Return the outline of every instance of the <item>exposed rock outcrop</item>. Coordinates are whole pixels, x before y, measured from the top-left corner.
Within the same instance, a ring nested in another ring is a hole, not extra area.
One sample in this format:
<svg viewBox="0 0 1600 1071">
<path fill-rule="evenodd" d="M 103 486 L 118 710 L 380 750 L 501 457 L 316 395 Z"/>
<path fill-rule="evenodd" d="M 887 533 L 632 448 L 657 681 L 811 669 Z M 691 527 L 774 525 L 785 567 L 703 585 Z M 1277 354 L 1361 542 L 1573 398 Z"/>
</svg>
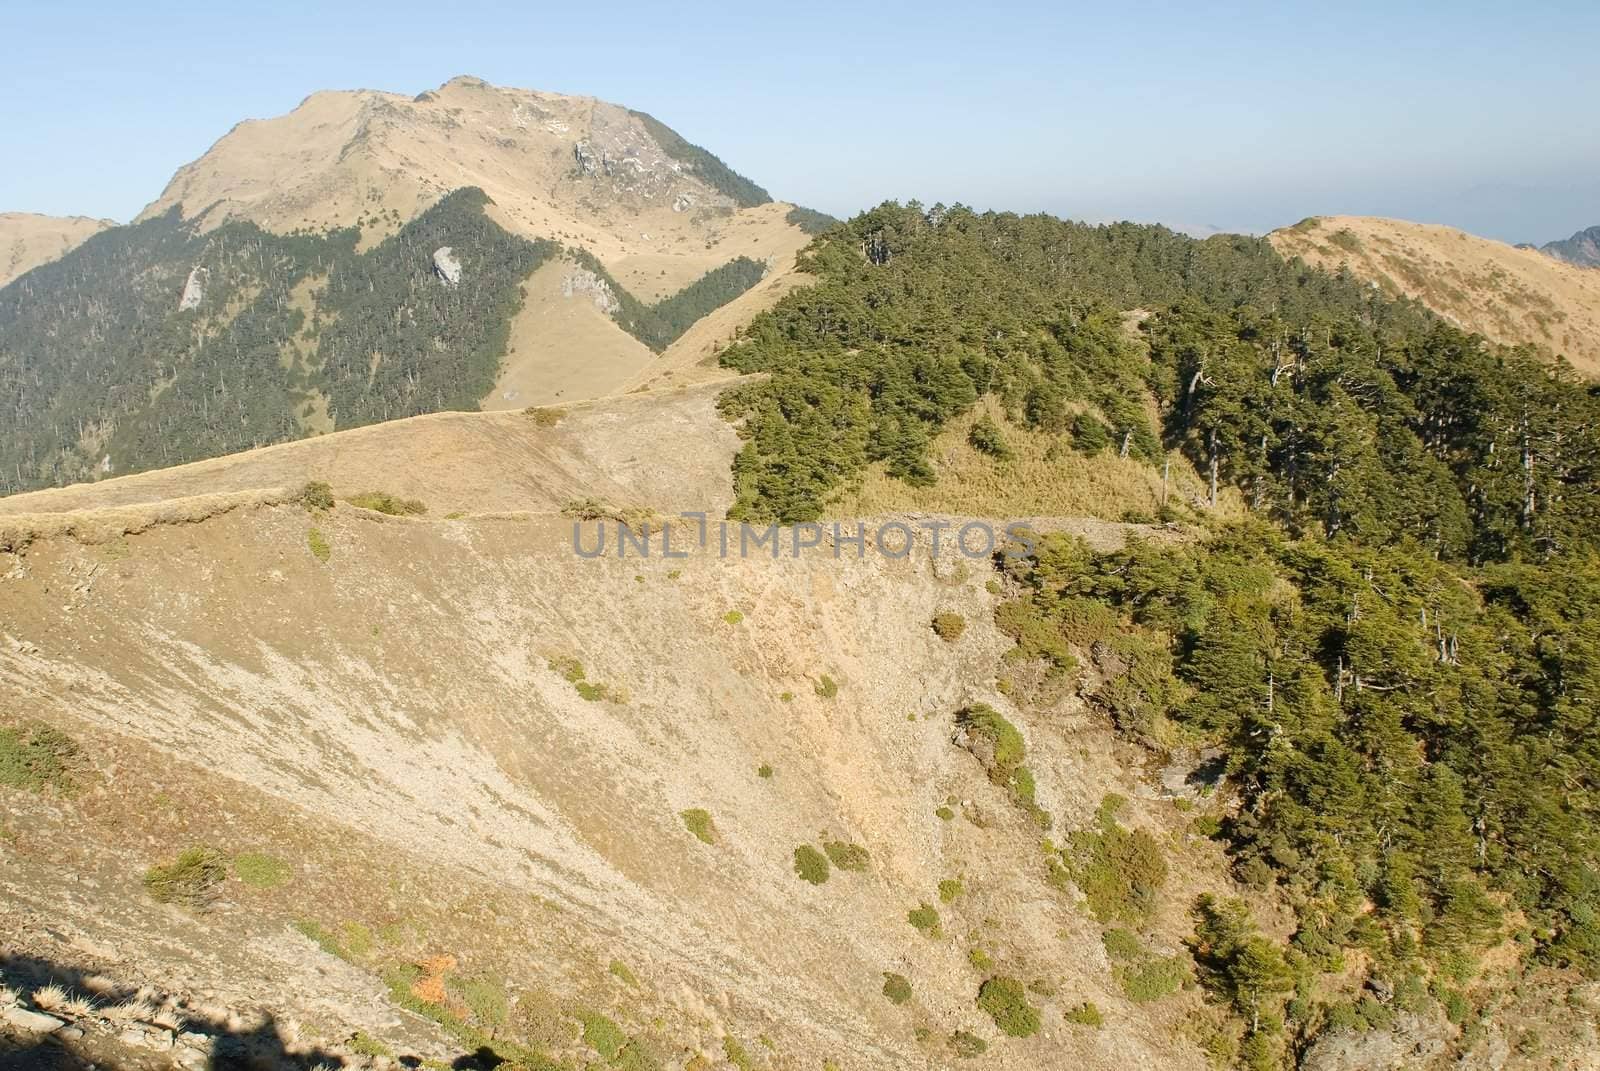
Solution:
<svg viewBox="0 0 1600 1071">
<path fill-rule="evenodd" d="M 620 302 L 609 283 L 588 269 L 574 267 L 562 280 L 562 296 L 566 298 L 577 296 L 589 297 L 598 309 L 608 314 L 615 313 L 620 307 Z"/>
<path fill-rule="evenodd" d="M 439 278 L 447 285 L 454 286 L 460 283 L 462 276 L 462 267 L 458 259 L 454 256 L 452 246 L 442 246 L 434 251 L 432 258 L 434 269 Z"/>
<path fill-rule="evenodd" d="M 203 301 L 205 292 L 204 287 L 208 272 L 206 268 L 197 265 L 192 269 L 187 278 L 179 303 L 179 311 L 187 311 L 197 308 Z"/>
</svg>

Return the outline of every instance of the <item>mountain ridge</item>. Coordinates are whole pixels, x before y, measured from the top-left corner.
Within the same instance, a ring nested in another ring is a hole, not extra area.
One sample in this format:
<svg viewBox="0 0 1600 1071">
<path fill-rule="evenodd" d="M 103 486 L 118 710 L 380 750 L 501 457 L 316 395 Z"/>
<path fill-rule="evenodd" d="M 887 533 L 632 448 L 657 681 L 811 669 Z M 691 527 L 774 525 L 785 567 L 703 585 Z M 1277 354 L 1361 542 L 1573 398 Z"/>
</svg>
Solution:
<svg viewBox="0 0 1600 1071">
<path fill-rule="evenodd" d="M 39 265 L 58 259 L 95 234 L 117 225 L 115 221 L 74 215 L 62 217 L 23 212 L 0 212 L 0 288 Z"/>
<path fill-rule="evenodd" d="M 1314 216 L 1266 236 L 1285 257 L 1299 257 L 1311 265 L 1335 271 L 1343 267 L 1391 295 L 1413 298 L 1457 325 L 1503 344 L 1529 344 L 1566 359 L 1581 373 L 1590 378 L 1600 377 L 1600 273 L 1592 273 L 1541 252 L 1483 238 L 1450 227 L 1377 217 Z"/>
<path fill-rule="evenodd" d="M 165 465 L 439 408 L 515 408 L 596 397 L 669 375 L 707 378 L 657 358 L 708 314 L 735 302 L 717 332 L 737 330 L 739 312 L 775 299 L 817 220 L 781 202 L 651 116 L 591 98 L 501 88 L 461 76 L 415 97 L 370 90 L 313 92 L 286 116 L 241 121 L 177 174 L 133 223 L 73 249 L 0 291 L 0 388 L 28 418 L 16 440 L 0 445 L 0 489 L 16 490 Z M 374 406 L 369 397 L 387 380 L 399 393 Z M 452 248 L 455 267 L 441 275 L 439 255 Z M 90 381 L 106 387 L 91 398 L 79 388 Z"/>
</svg>

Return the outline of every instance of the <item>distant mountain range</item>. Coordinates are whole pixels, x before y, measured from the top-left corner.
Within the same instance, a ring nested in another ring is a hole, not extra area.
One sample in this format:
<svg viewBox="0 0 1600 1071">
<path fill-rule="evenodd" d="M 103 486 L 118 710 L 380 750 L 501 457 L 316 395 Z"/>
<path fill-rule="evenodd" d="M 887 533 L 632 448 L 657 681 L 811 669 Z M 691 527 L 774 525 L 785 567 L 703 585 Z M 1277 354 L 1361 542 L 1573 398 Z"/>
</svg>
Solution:
<svg viewBox="0 0 1600 1071">
<path fill-rule="evenodd" d="M 1548 243 L 1540 247 L 1540 251 L 1556 258 L 1578 266 L 1594 268 L 1600 266 L 1600 224 L 1579 231 L 1567 239 Z"/>
</svg>

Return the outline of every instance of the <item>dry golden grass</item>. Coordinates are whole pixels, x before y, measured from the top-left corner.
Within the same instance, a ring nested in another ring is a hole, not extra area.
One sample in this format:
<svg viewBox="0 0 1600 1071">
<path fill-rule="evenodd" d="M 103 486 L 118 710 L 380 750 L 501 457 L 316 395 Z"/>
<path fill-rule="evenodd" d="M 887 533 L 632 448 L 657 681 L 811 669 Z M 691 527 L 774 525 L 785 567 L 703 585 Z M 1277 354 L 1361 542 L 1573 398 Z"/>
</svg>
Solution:
<svg viewBox="0 0 1600 1071">
<path fill-rule="evenodd" d="M 1359 277 L 1374 282 L 1390 294 L 1412 297 L 1458 326 L 1504 344 L 1532 343 L 1565 357 L 1585 376 L 1600 377 L 1600 271 L 1572 266 L 1533 250 L 1521 249 L 1447 227 L 1371 217 L 1317 216 L 1267 236 L 1280 253 L 1332 270 L 1343 264 Z"/>
<path fill-rule="evenodd" d="M 116 224 L 109 220 L 100 220 L 83 217 L 56 217 L 27 213 L 0 213 L 0 287 L 39 265 L 57 259 L 94 234 Z"/>
<path fill-rule="evenodd" d="M 869 516 L 914 512 L 993 517 L 1081 516 L 1120 521 L 1128 516 L 1154 517 L 1162 505 L 1162 475 L 1160 469 L 1139 461 L 1119 458 L 1113 449 L 1091 457 L 1072 450 L 1065 437 L 1032 431 L 1004 422 L 1000 407 L 986 398 L 967 415 L 951 423 L 935 440 L 930 452 L 939 478 L 933 486 L 917 488 L 889 476 L 876 464 L 859 483 L 846 489 L 829 505 L 829 514 L 836 517 Z M 1166 501 L 1177 506 L 1193 506 L 1205 501 L 1206 484 L 1184 458 L 1173 454 Z M 967 443 L 968 430 L 982 412 L 1001 425 L 1012 455 L 1008 460 L 995 460 Z M 1219 496 L 1218 515 L 1239 515 L 1245 510 L 1237 492 L 1226 488 Z"/>
<path fill-rule="evenodd" d="M 657 357 L 583 293 L 563 294 L 563 280 L 576 269 L 573 263 L 563 258 L 541 266 L 525 281 L 526 300 L 511 322 L 507 349 L 494 388 L 480 405 L 486 411 L 546 405 L 556 401 L 595 398 L 616 392 Z"/>
</svg>

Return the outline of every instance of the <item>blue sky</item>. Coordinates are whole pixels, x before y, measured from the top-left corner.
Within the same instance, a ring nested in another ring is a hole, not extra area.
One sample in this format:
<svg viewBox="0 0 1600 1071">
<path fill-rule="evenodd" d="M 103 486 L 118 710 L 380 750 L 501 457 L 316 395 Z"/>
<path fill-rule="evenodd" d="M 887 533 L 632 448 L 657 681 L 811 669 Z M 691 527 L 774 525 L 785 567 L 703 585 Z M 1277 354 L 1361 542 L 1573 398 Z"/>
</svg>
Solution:
<svg viewBox="0 0 1600 1071">
<path fill-rule="evenodd" d="M 315 89 L 364 87 L 414 93 L 467 73 L 501 84 L 594 95 L 650 112 L 784 198 L 843 215 L 890 197 L 1091 218 L 1158 220 L 1192 229 L 1267 230 L 1311 214 L 1364 213 L 1448 223 L 1506 240 L 1546 241 L 1600 222 L 1600 66 L 1592 63 L 1600 6 L 1591 2 L 1371 4 L 1089 4 L 740 4 L 721 9 L 685 3 L 420 3 L 352 4 L 34 3 L 0 0 L 0 209 L 128 218 L 156 196 L 175 168 L 199 155 L 239 119 L 282 114 Z"/>
</svg>

